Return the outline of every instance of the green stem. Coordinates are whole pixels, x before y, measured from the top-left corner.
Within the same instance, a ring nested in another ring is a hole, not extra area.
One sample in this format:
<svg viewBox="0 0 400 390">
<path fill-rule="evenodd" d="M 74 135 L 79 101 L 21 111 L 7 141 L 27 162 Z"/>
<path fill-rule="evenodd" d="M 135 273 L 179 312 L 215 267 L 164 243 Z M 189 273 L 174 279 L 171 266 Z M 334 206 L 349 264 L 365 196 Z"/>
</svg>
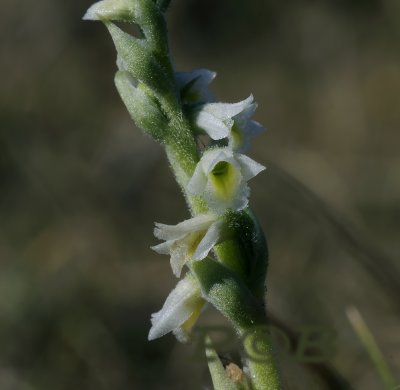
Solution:
<svg viewBox="0 0 400 390">
<path fill-rule="evenodd" d="M 279 371 L 277 364 L 273 346 L 267 327 L 264 325 L 253 325 L 247 328 L 243 329 L 242 337 L 246 364 L 249 370 L 250 379 L 254 390 L 278 390 L 282 389 Z"/>
<path fill-rule="evenodd" d="M 210 258 L 191 263 L 191 270 L 199 282 L 201 287 L 203 296 L 231 322 L 243 346 L 245 357 L 245 363 L 249 371 L 253 390 L 281 390 L 280 375 L 277 366 L 272 343 L 268 330 L 265 311 L 263 306 L 238 276 L 228 268 Z"/>
</svg>

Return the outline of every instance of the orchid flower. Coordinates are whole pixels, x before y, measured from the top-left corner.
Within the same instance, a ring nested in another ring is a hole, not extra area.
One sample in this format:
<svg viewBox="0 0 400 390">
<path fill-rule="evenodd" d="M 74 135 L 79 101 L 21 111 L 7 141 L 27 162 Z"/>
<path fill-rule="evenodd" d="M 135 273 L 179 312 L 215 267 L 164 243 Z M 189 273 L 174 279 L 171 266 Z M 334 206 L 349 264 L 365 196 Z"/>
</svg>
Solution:
<svg viewBox="0 0 400 390">
<path fill-rule="evenodd" d="M 174 274 L 179 278 L 183 266 L 190 260 L 200 260 L 206 257 L 215 244 L 218 243 L 222 236 L 223 220 L 212 214 L 202 214 L 184 221 L 176 225 L 168 225 L 157 223 L 153 234 L 160 239 L 165 240 L 165 242 L 151 248 L 161 254 L 169 254 L 171 257 L 170 262 Z"/>
<path fill-rule="evenodd" d="M 164 304 L 161 310 L 152 314 L 151 320 L 152 326 L 149 332 L 148 339 L 153 340 L 163 336 L 172 331 L 179 341 L 184 342 L 188 341 L 190 331 L 204 307 L 205 302 L 201 295 L 200 287 L 194 277 L 189 273 L 181 280 L 177 284 L 175 288 L 171 291 Z"/>
<path fill-rule="evenodd" d="M 231 104 L 227 103 L 207 103 L 200 105 L 195 108 L 195 124 L 200 130 L 204 131 L 214 140 L 218 140 L 228 138 L 229 142 L 229 146 L 233 151 L 243 152 L 247 151 L 250 145 L 250 140 L 255 136 L 261 133 L 265 130 L 261 124 L 251 119 L 257 107 L 252 95 L 250 97 L 240 102 Z"/>
<path fill-rule="evenodd" d="M 188 184 L 188 191 L 193 195 L 201 195 L 206 201 L 209 207 L 213 212 L 220 213 L 224 212 L 226 209 L 241 210 L 247 206 L 250 192 L 247 182 L 266 168 L 243 154 L 234 153 L 231 149 L 227 148 L 216 148 L 206 151 L 197 165 L 193 175 Z"/>
<path fill-rule="evenodd" d="M 234 117 L 253 105 L 253 96 L 251 95 L 246 99 L 237 103 L 209 103 L 201 104 L 195 107 L 192 114 L 194 117 L 195 124 L 197 128 L 205 132 L 214 140 L 219 140 L 228 137 L 231 129 L 234 124 Z"/>
</svg>

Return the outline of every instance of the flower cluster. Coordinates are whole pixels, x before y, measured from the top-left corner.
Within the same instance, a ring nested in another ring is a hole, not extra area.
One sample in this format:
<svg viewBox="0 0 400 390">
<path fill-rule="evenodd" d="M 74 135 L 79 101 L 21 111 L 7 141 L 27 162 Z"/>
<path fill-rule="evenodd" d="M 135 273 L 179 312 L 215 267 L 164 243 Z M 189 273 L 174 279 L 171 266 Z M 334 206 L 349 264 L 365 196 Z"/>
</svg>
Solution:
<svg viewBox="0 0 400 390">
<path fill-rule="evenodd" d="M 243 154 L 249 148 L 251 138 L 265 130 L 259 123 L 251 119 L 257 106 L 252 96 L 233 104 L 217 102 L 208 87 L 217 74 L 207 69 L 199 69 L 189 72 L 174 72 L 168 58 L 168 48 L 163 13 L 168 4 L 169 0 L 103 0 L 92 5 L 84 16 L 85 20 L 99 20 L 105 23 L 116 46 L 118 70 L 115 79 L 116 86 L 129 112 L 137 125 L 154 138 L 167 145 L 170 139 L 166 135 L 172 130 L 178 143 L 184 143 L 177 128 L 170 129 L 175 117 L 186 117 L 189 128 L 189 137 L 194 145 L 193 136 L 198 139 L 200 158 L 184 188 L 188 199 L 201 199 L 208 211 L 173 226 L 158 223 L 153 234 L 164 242 L 153 247 L 156 252 L 169 255 L 173 273 L 179 278 L 184 267 L 206 258 L 214 247 L 228 238 L 229 234 L 226 224 L 227 212 L 244 210 L 248 205 L 250 191 L 247 182 L 266 168 Z M 181 340 L 186 340 L 191 327 L 196 320 L 205 303 L 198 280 L 189 271 L 170 294 L 161 310 L 153 315 L 149 339 L 155 339 L 171 331 Z M 134 37 L 119 28 L 115 21 L 133 23 L 139 26 L 142 36 Z"/>
<path fill-rule="evenodd" d="M 178 72 L 175 76 L 185 110 L 197 135 L 202 135 L 203 146 L 200 159 L 186 187 L 188 196 L 198 196 L 207 203 L 208 213 L 198 215 L 175 225 L 156 224 L 154 235 L 165 242 L 153 247 L 157 253 L 170 255 L 171 266 L 174 274 L 179 278 L 185 265 L 190 266 L 191 261 L 198 261 L 207 257 L 215 245 L 225 240 L 228 236 L 225 224 L 226 211 L 240 211 L 248 206 L 250 191 L 247 182 L 266 168 L 242 153 L 249 148 L 251 138 L 262 132 L 264 128 L 251 118 L 257 106 L 252 96 L 240 102 L 231 104 L 215 102 L 213 96 L 208 90 L 208 86 L 215 76 L 214 72 L 204 69 L 199 69 L 191 72 Z M 180 341 L 186 340 L 190 330 L 201 311 L 205 302 L 200 293 L 200 288 L 189 271 L 184 278 L 169 295 L 161 311 L 153 315 L 149 339 L 154 339 L 172 331 Z"/>
</svg>

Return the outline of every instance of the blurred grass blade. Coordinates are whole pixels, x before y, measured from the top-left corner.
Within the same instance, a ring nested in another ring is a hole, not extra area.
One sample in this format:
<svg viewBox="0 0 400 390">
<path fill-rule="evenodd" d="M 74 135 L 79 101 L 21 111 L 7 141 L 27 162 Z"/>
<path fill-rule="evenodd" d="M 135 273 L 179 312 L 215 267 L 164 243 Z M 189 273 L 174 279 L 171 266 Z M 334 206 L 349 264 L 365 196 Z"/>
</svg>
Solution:
<svg viewBox="0 0 400 390">
<path fill-rule="evenodd" d="M 240 384 L 235 384 L 229 377 L 222 364 L 218 355 L 212 346 L 211 340 L 208 335 L 205 340 L 206 344 L 206 355 L 207 361 L 213 384 L 214 390 L 246 390 L 247 388 Z"/>
<path fill-rule="evenodd" d="M 368 354 L 374 366 L 378 372 L 387 390 L 392 390 L 398 387 L 395 379 L 389 368 L 381 351 L 373 335 L 369 329 L 361 314 L 357 308 L 353 306 L 347 308 L 346 313 L 351 325 Z"/>
</svg>

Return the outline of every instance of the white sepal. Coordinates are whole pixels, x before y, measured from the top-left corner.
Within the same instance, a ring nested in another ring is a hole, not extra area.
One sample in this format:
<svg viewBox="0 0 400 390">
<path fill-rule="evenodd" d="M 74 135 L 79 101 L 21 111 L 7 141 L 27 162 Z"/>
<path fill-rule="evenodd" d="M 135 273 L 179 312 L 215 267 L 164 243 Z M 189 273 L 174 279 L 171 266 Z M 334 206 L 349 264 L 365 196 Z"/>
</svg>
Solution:
<svg viewBox="0 0 400 390">
<path fill-rule="evenodd" d="M 171 291 L 164 304 L 161 310 L 152 314 L 151 319 L 152 326 L 149 332 L 148 339 L 153 340 L 163 336 L 172 331 L 180 341 L 185 341 L 185 337 L 200 313 L 205 302 L 201 296 L 200 288 L 197 282 L 193 276 L 189 274 L 178 283 L 175 288 Z"/>
</svg>

